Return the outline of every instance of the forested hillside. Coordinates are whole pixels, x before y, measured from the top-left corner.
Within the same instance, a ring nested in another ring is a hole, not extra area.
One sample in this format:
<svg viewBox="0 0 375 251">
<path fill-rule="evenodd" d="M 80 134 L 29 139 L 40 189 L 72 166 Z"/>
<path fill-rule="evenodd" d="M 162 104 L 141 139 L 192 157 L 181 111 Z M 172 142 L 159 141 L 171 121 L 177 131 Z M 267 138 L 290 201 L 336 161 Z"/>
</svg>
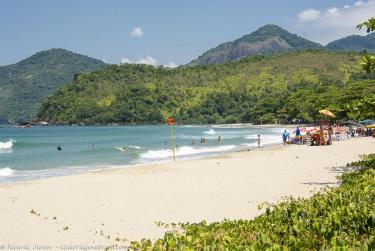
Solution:
<svg viewBox="0 0 375 251">
<path fill-rule="evenodd" d="M 348 51 L 364 51 L 375 52 L 375 33 L 373 33 L 365 36 L 355 35 L 350 36 L 340 39 L 334 41 L 330 43 L 325 46 L 327 49 L 335 50 Z"/>
<path fill-rule="evenodd" d="M 307 122 L 311 122 L 318 118 L 318 109 L 329 108 L 341 118 L 358 115 L 349 112 L 351 102 L 367 95 L 375 94 L 375 81 L 370 79 L 362 72 L 358 63 L 358 54 L 339 52 L 315 51 L 310 50 L 279 55 L 249 57 L 239 61 L 222 64 L 171 69 L 141 65 L 108 65 L 104 70 L 81 74 L 71 83 L 63 86 L 43 103 L 37 118 L 47 120 L 56 123 L 70 124 L 76 123 L 95 124 L 118 123 L 131 124 L 162 123 L 171 115 L 180 123 L 224 123 L 245 122 L 262 123 L 285 122 L 297 119 Z"/>
<path fill-rule="evenodd" d="M 81 55 L 62 49 L 50 49 L 50 50 L 38 52 L 30 57 L 15 64 L 0 67 L 0 120 L 16 120 L 20 121 L 29 119 L 35 117 L 38 108 L 43 99 L 47 96 L 52 94 L 59 87 L 63 84 L 72 81 L 75 74 L 88 71 L 96 70 L 104 68 L 105 64 L 101 61 L 96 59 Z"/>
</svg>

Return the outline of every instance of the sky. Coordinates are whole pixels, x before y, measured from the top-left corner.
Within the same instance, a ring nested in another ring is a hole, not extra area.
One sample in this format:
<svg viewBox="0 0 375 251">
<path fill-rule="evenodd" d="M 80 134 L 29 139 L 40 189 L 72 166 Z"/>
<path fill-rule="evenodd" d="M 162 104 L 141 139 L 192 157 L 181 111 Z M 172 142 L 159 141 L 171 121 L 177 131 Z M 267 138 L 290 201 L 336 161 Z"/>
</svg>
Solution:
<svg viewBox="0 0 375 251">
<path fill-rule="evenodd" d="M 265 0 L 261 1 L 253 0 L 99 0 L 0 0 L 0 65 L 13 64 L 39 51 L 54 48 L 63 48 L 81 54 L 100 59 L 107 63 L 142 63 L 172 67 L 190 62 L 204 52 L 224 42 L 231 41 L 251 32 L 266 24 L 276 24 L 290 31 L 313 41 L 325 44 L 336 39 L 353 34 L 366 34 L 355 28 L 357 24 L 375 15 L 375 0 L 354 1 L 350 0 Z"/>
</svg>

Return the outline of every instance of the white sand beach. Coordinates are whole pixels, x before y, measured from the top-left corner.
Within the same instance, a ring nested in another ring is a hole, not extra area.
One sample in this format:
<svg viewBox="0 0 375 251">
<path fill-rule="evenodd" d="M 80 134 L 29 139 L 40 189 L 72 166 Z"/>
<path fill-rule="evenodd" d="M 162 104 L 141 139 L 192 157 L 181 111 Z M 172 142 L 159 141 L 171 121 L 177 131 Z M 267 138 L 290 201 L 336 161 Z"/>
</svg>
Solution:
<svg viewBox="0 0 375 251">
<path fill-rule="evenodd" d="M 259 214 L 257 205 L 263 202 L 276 202 L 284 196 L 308 196 L 326 185 L 337 185 L 336 176 L 341 173 L 331 168 L 341 166 L 348 162 L 358 160 L 360 155 L 375 152 L 375 140 L 371 138 L 358 138 L 352 140 L 336 142 L 331 146 L 316 147 L 304 146 L 278 146 L 242 152 L 226 154 L 218 157 L 144 166 L 138 166 L 53 178 L 0 186 L 0 245 L 36 245 L 51 245 L 55 248 L 65 245 L 82 245 L 123 243 L 122 239 L 137 240 L 144 237 L 153 239 L 161 236 L 165 230 L 156 226 L 155 222 L 169 223 L 207 221 L 219 221 L 225 218 L 234 219 L 249 219 Z"/>
</svg>

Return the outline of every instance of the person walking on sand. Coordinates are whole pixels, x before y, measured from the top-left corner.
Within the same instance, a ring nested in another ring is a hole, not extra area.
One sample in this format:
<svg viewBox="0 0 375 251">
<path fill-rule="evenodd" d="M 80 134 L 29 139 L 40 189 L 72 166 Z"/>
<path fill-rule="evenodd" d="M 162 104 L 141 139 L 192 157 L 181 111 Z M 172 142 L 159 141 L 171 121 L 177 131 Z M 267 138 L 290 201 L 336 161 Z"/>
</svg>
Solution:
<svg viewBox="0 0 375 251">
<path fill-rule="evenodd" d="M 285 130 L 282 136 L 284 146 L 285 146 L 287 141 L 289 137 L 289 133 Z"/>
<path fill-rule="evenodd" d="M 256 140 L 258 148 L 260 148 L 261 138 L 259 133 Z"/>
</svg>

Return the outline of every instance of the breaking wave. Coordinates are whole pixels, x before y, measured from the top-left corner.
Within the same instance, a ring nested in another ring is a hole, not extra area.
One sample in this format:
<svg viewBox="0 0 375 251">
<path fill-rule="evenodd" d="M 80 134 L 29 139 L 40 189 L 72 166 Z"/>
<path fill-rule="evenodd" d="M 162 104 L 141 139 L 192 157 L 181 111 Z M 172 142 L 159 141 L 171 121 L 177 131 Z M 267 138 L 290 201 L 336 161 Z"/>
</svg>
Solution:
<svg viewBox="0 0 375 251">
<path fill-rule="evenodd" d="M 209 129 L 208 131 L 202 132 L 209 135 L 215 135 L 216 133 L 214 129 Z"/>
<path fill-rule="evenodd" d="M 16 171 L 8 167 L 4 167 L 6 168 L 0 168 L 0 177 L 8 177 L 14 175 L 14 174 Z"/>
<path fill-rule="evenodd" d="M 218 153 L 228 151 L 235 149 L 235 145 L 228 145 L 224 146 L 212 147 L 197 148 L 186 146 L 181 147 L 176 150 L 176 156 L 190 156 L 206 154 L 214 153 Z M 172 150 L 170 149 L 163 149 L 159 150 L 150 150 L 140 155 L 141 158 L 146 159 L 159 159 L 168 158 L 172 156 Z"/>
<path fill-rule="evenodd" d="M 13 144 L 15 141 L 11 139 L 10 140 L 6 142 L 1 142 L 0 140 L 0 149 L 11 149 L 13 146 Z"/>
</svg>

